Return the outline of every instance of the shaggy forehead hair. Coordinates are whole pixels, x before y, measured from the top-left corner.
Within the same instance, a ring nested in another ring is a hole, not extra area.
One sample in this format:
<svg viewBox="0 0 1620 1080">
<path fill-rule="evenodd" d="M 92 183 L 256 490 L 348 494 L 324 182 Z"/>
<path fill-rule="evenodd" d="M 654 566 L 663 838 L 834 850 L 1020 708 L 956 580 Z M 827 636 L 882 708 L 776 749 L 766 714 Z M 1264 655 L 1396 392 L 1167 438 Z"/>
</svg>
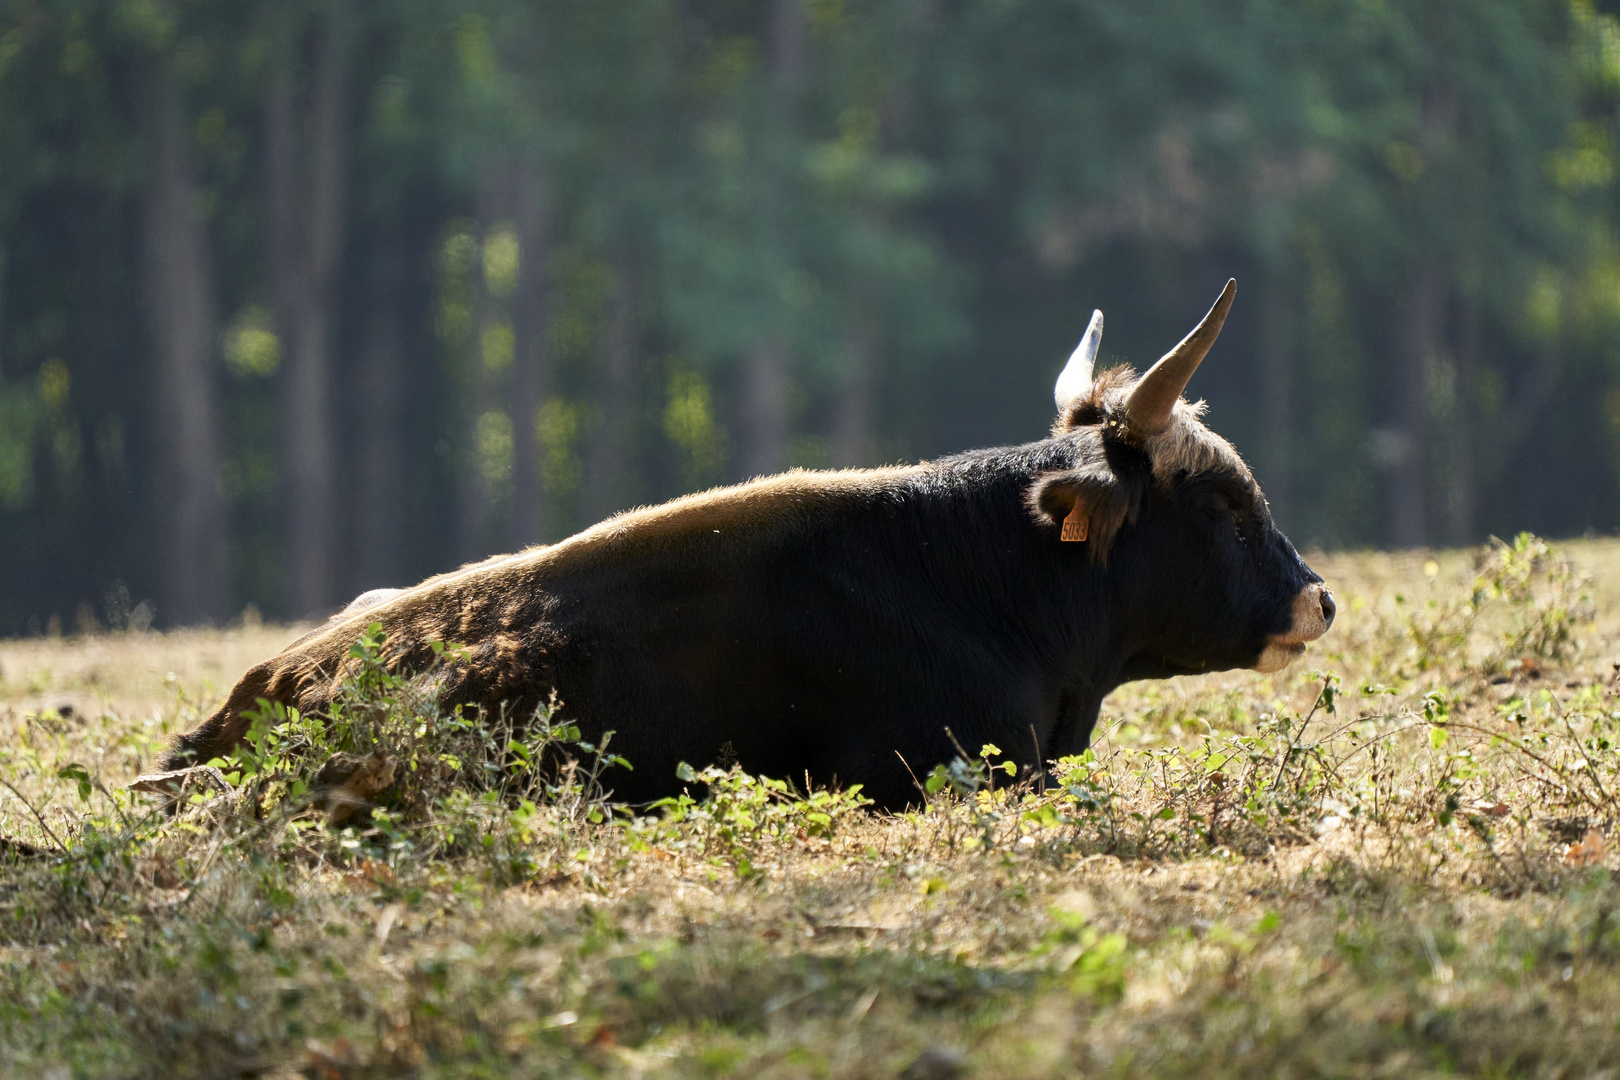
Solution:
<svg viewBox="0 0 1620 1080">
<path fill-rule="evenodd" d="M 1132 429 L 1126 413 L 1126 398 L 1138 379 L 1137 373 L 1128 366 L 1116 366 L 1097 375 L 1087 393 L 1074 401 L 1059 415 L 1053 434 L 1062 435 L 1081 427 L 1095 425 L 1114 432 L 1121 439 L 1140 448 L 1151 461 L 1155 478 L 1165 483 L 1179 473 L 1221 472 L 1236 476 L 1253 486 L 1253 476 L 1234 446 L 1203 424 L 1204 402 L 1189 403 L 1180 399 L 1175 403 L 1169 423 L 1161 432 L 1145 435 Z"/>
</svg>

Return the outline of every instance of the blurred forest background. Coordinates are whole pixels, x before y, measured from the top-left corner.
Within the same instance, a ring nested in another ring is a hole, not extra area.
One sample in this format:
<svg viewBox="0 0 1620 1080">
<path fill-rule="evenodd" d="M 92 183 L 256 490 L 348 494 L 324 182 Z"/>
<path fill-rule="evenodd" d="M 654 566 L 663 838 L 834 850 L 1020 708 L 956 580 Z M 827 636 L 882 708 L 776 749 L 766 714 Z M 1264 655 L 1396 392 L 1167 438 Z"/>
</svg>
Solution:
<svg viewBox="0 0 1620 1080">
<path fill-rule="evenodd" d="M 230 620 L 250 606 L 274 619 L 323 613 L 367 587 L 407 584 L 463 561 L 563 536 L 621 508 L 788 466 L 869 465 L 1042 437 L 1052 417 L 1051 384 L 1095 306 L 1109 315 L 1103 360 L 1147 365 L 1194 324 L 1229 275 L 1241 282 L 1234 317 L 1191 391 L 1254 465 L 1282 524 L 1302 547 L 1462 543 L 1527 527 L 1558 536 L 1620 526 L 1620 21 L 1586 0 L 613 0 L 0 0 L 0 634 Z"/>
</svg>

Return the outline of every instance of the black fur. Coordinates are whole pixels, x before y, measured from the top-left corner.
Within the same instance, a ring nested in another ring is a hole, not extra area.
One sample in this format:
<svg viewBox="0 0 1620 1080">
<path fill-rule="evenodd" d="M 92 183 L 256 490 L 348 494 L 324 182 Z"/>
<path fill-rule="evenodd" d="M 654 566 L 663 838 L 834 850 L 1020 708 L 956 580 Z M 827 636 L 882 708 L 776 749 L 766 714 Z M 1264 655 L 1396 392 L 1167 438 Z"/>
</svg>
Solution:
<svg viewBox="0 0 1620 1080">
<path fill-rule="evenodd" d="M 1059 542 L 1055 523 L 1032 521 L 1025 503 L 1034 478 L 1081 464 L 1077 438 L 1063 438 L 1027 447 L 957 456 L 895 490 L 883 506 L 852 506 L 841 518 L 722 566 L 683 551 L 655 564 L 626 565 L 611 583 L 594 579 L 582 593 L 559 583 L 556 628 L 569 647 L 555 658 L 559 692 L 588 730 L 617 728 L 615 744 L 637 767 L 616 783 L 621 794 L 637 800 L 665 793 L 678 760 L 705 764 L 728 741 L 744 768 L 768 774 L 862 783 L 881 806 L 899 806 L 917 798 L 912 779 L 954 754 L 946 727 L 970 753 L 990 741 L 1026 767 L 1086 748 L 1104 695 L 1128 679 L 1246 666 L 1257 660 L 1267 635 L 1287 630 L 1293 597 L 1316 578 L 1265 515 L 1239 520 L 1207 499 L 1208 477 L 1153 484 L 1147 459 L 1125 447 L 1111 457 L 1136 518 L 1115 533 L 1107 567 L 1092 561 L 1092 544 Z"/>
</svg>

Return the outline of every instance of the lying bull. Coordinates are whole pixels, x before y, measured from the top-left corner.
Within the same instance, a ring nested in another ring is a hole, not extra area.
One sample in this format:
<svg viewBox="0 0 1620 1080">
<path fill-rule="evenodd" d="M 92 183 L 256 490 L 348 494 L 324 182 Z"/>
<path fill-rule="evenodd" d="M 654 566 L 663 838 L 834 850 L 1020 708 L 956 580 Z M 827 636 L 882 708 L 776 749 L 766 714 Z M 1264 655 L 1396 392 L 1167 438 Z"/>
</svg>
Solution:
<svg viewBox="0 0 1620 1080">
<path fill-rule="evenodd" d="M 1230 281 L 1201 325 L 1141 377 L 1122 367 L 1092 377 L 1103 322 L 1099 311 L 1058 381 L 1055 431 L 1046 440 L 898 468 L 788 473 L 624 513 L 560 543 L 464 568 L 343 614 L 244 676 L 216 714 L 176 743 L 171 766 L 227 754 L 245 734 L 256 698 L 319 711 L 337 691 L 350 647 L 371 621 L 382 623 L 391 667 L 419 671 L 432 661 L 431 641 L 464 643 L 471 654 L 444 678 L 441 700 L 528 715 L 554 693 L 589 739 L 613 729 L 613 747 L 634 765 L 609 776 L 618 798 L 640 803 L 678 789 L 677 763 L 708 764 L 724 754 L 755 773 L 861 785 L 881 807 L 898 807 L 918 798 L 913 778 L 955 755 L 952 737 L 971 750 L 991 741 L 1026 768 L 1087 748 L 1104 696 L 1126 681 L 1234 668 L 1278 671 L 1327 630 L 1335 613 L 1331 594 L 1275 526 L 1257 484 L 1239 456 L 1179 395 L 1217 336 L 1236 290 Z"/>
</svg>

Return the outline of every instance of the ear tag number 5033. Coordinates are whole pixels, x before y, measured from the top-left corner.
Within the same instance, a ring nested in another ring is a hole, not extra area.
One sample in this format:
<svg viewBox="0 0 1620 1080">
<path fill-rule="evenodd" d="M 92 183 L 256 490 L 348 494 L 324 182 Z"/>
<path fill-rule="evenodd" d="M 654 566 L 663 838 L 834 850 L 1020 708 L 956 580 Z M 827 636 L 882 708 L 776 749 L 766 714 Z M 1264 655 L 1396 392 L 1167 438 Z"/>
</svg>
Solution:
<svg viewBox="0 0 1620 1080">
<path fill-rule="evenodd" d="M 1082 513 L 1080 505 L 1077 501 L 1061 525 L 1061 541 L 1086 541 L 1088 534 L 1089 518 Z"/>
</svg>

